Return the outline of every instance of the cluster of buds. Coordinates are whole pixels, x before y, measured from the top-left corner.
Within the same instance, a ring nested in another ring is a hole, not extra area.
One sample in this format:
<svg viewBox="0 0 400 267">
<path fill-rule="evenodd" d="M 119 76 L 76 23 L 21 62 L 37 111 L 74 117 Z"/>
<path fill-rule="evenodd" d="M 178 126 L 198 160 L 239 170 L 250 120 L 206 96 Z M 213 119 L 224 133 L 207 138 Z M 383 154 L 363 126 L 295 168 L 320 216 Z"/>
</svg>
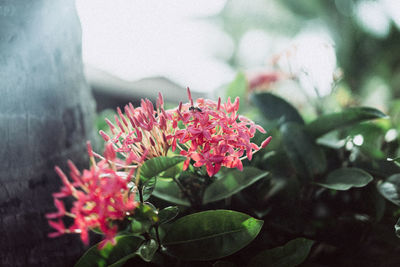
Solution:
<svg viewBox="0 0 400 267">
<path fill-rule="evenodd" d="M 96 163 L 90 143 L 88 143 L 88 151 L 92 165 L 90 169 L 84 170 L 82 174 L 70 160 L 69 163 L 71 182 L 59 167 L 54 168 L 64 184 L 61 191 L 53 194 L 55 206 L 58 208 L 58 212 L 46 214 L 49 224 L 57 231 L 49 234 L 50 237 L 55 237 L 67 233 L 79 233 L 84 244 L 88 244 L 88 231 L 95 229 L 101 230 L 105 236 L 105 240 L 101 243 L 102 248 L 107 242 L 116 243 L 114 238 L 118 231 L 118 228 L 115 222 L 123 219 L 131 214 L 137 205 L 135 198 L 134 189 L 132 193 L 131 180 L 136 168 L 132 168 L 133 159 L 143 162 L 144 158 L 136 159 L 134 153 L 124 161 L 117 158 L 116 153 L 111 143 L 107 143 L 103 159 Z M 73 197 L 75 200 L 70 211 L 67 211 L 61 199 Z M 62 219 L 65 216 L 71 217 L 74 221 L 71 226 L 66 227 Z M 129 170 L 122 166 L 131 166 Z"/>
</svg>

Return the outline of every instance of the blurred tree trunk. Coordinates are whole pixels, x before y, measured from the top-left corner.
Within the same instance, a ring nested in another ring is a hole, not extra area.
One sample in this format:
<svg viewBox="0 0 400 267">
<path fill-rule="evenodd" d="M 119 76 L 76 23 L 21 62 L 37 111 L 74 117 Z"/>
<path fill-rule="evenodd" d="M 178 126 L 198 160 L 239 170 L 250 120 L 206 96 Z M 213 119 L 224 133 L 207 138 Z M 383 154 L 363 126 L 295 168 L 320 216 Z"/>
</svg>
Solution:
<svg viewBox="0 0 400 267">
<path fill-rule="evenodd" d="M 53 169 L 55 164 L 61 165 L 65 171 L 65 162 L 68 157 L 82 166 L 85 162 L 85 142 L 92 135 L 92 123 L 94 108 L 94 102 L 84 77 L 81 55 L 81 31 L 74 0 L 0 0 L 0 7 L 0 184 L 0 266 L 71 266 L 84 251 L 78 236 L 65 236 L 50 240 L 47 235 L 51 230 L 44 215 L 55 210 L 51 194 L 59 189 L 61 183 Z"/>
</svg>

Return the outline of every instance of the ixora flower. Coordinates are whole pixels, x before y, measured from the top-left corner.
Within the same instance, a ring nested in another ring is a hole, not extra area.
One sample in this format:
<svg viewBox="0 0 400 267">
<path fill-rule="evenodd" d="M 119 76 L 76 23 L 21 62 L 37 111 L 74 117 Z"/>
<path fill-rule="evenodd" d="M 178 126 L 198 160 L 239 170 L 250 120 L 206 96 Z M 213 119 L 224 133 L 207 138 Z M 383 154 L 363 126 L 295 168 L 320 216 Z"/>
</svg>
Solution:
<svg viewBox="0 0 400 267">
<path fill-rule="evenodd" d="M 46 215 L 50 225 L 57 231 L 48 235 L 54 237 L 67 233 L 79 233 L 83 242 L 88 244 L 88 230 L 100 229 L 104 234 L 105 238 L 100 247 L 101 248 L 108 242 L 115 243 L 115 236 L 118 231 L 118 222 L 133 214 L 138 204 L 135 199 L 140 177 L 140 167 L 147 160 L 155 157 L 171 155 L 170 150 L 187 158 L 184 163 L 183 170 L 187 169 L 192 160 L 194 167 L 205 166 L 209 177 L 214 176 L 222 167 L 243 169 L 242 160 L 247 158 L 251 160 L 254 153 L 268 145 L 272 137 L 266 138 L 260 147 L 250 141 L 257 130 L 265 134 L 264 129 L 247 118 L 237 114 L 239 107 L 239 97 L 233 102 L 228 98 L 227 103 L 221 103 L 221 98 L 217 102 L 206 99 L 197 99 L 195 104 L 188 89 L 189 103 L 179 105 L 176 109 L 165 110 L 162 95 L 158 96 L 156 110 L 150 100 L 142 100 L 140 107 L 134 108 L 132 104 L 125 106 L 125 114 L 118 108 L 114 123 L 106 119 L 112 136 L 107 135 L 103 130 L 100 134 L 106 142 L 106 147 L 102 156 L 94 152 L 88 142 L 88 151 L 91 163 L 91 168 L 80 173 L 72 162 L 68 161 L 70 172 L 71 182 L 59 167 L 54 168 L 64 184 L 61 191 L 53 194 L 55 206 L 59 211 Z M 75 200 L 70 211 L 66 210 L 62 198 L 73 197 Z M 66 227 L 62 219 L 65 216 L 71 217 L 74 221 L 72 226 Z"/>
<path fill-rule="evenodd" d="M 233 168 L 243 169 L 242 160 L 247 158 L 251 161 L 253 153 L 267 146 L 271 140 L 271 137 L 266 138 L 260 147 L 250 141 L 257 130 L 265 134 L 264 129 L 249 119 L 238 114 L 239 104 L 238 96 L 232 104 L 229 97 L 226 103 L 221 104 L 221 98 L 216 102 L 211 100 L 199 99 L 194 104 L 189 88 L 187 90 L 190 103 L 184 104 L 181 103 L 177 109 L 172 112 L 172 122 L 173 134 L 168 135 L 168 139 L 172 139 L 172 148 L 173 152 L 178 146 L 180 149 L 180 154 L 187 157 L 184 166 L 184 170 L 188 168 L 191 159 L 195 162 L 193 166 L 198 167 L 205 165 L 207 172 L 210 177 L 216 174 L 222 166 Z M 184 127 L 177 127 L 180 123 Z"/>
<path fill-rule="evenodd" d="M 50 226 L 54 228 L 56 232 L 50 233 L 49 237 L 56 237 L 66 233 L 79 233 L 84 244 L 88 244 L 88 230 L 99 229 L 104 233 L 105 238 L 100 247 L 103 247 L 107 242 L 116 243 L 114 238 L 117 233 L 118 228 L 115 222 L 124 218 L 132 213 L 136 207 L 135 194 L 131 192 L 130 182 L 134 173 L 135 168 L 130 165 L 130 170 L 122 172 L 120 170 L 132 163 L 118 159 L 112 144 L 108 143 L 105 150 L 103 159 L 98 162 L 95 161 L 93 152 L 89 142 L 88 145 L 88 150 L 92 165 L 89 170 L 84 170 L 82 174 L 70 160 L 69 163 L 71 182 L 60 168 L 56 166 L 55 170 L 60 177 L 63 183 L 61 191 L 53 194 L 55 206 L 57 207 L 58 211 L 54 213 L 45 214 Z M 75 199 L 71 210 L 67 211 L 61 199 L 71 197 Z M 65 227 L 62 217 L 65 216 L 71 217 L 74 222 L 70 227 Z"/>
<path fill-rule="evenodd" d="M 144 149 L 148 148 L 147 159 L 159 156 L 166 156 L 170 148 L 174 152 L 178 147 L 181 155 L 187 157 L 184 166 L 185 171 L 188 167 L 192 159 L 195 167 L 206 166 L 207 172 L 210 177 L 216 174 L 222 166 L 229 168 L 237 168 L 242 170 L 242 160 L 247 158 L 251 161 L 253 153 L 268 145 L 272 137 L 267 138 L 260 147 L 250 141 L 257 130 L 265 134 L 264 129 L 246 117 L 238 115 L 239 103 L 239 97 L 232 103 L 229 97 L 226 103 L 221 103 L 220 97 L 218 102 L 207 99 L 197 99 L 195 104 L 188 87 L 187 91 L 189 103 L 179 105 L 176 109 L 164 110 L 163 96 L 159 94 L 156 111 L 150 100 L 142 100 L 140 107 L 134 108 L 132 104 L 125 106 L 125 116 L 118 107 L 118 116 L 114 116 L 116 127 L 111 121 L 106 120 L 113 136 L 111 137 L 102 131 L 100 133 L 105 141 L 111 141 L 117 148 L 116 152 L 127 153 L 133 153 L 139 157 L 143 154 Z"/>
</svg>

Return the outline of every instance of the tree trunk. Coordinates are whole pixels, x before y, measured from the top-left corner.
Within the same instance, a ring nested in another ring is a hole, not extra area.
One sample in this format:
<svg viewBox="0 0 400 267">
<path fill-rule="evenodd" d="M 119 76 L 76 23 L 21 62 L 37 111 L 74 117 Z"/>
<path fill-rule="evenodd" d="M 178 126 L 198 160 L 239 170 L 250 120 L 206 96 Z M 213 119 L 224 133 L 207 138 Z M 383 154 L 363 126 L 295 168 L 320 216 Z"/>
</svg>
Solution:
<svg viewBox="0 0 400 267">
<path fill-rule="evenodd" d="M 78 236 L 68 235 L 53 239 L 48 238 L 47 234 L 51 231 L 44 214 L 55 211 L 51 194 L 59 189 L 61 183 L 54 171 L 54 165 L 60 165 L 64 170 L 67 157 L 83 167 L 86 160 L 85 141 L 91 137 L 94 102 L 84 77 L 81 55 L 81 31 L 74 0 L 0 0 L 0 161 L 0 266 L 71 266 L 84 251 Z"/>
</svg>

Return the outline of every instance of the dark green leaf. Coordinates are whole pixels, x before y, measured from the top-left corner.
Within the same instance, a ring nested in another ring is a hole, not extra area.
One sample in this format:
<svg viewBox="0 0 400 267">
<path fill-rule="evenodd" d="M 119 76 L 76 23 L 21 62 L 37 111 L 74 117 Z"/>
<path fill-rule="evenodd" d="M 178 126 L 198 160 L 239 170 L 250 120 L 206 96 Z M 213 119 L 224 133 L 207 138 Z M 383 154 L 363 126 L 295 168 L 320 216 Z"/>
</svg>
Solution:
<svg viewBox="0 0 400 267">
<path fill-rule="evenodd" d="M 179 163 L 184 161 L 187 158 L 181 156 L 175 157 L 168 157 L 160 156 L 162 157 L 158 157 L 150 159 L 145 161 L 140 170 L 140 172 L 141 176 L 148 179 L 149 178 L 155 177 L 161 173 L 165 171 Z"/>
<path fill-rule="evenodd" d="M 163 245 L 167 248 L 167 253 L 184 260 L 209 260 L 221 258 L 233 254 L 247 245 L 257 236 L 264 222 L 253 218 L 245 214 L 229 210 L 210 210 L 196 213 L 180 218 L 172 224 L 164 239 Z"/>
<path fill-rule="evenodd" d="M 400 206 L 400 174 L 394 174 L 386 179 L 386 180 L 378 182 L 377 186 L 378 190 L 385 198 L 393 203 L 398 206 Z"/>
<path fill-rule="evenodd" d="M 268 250 L 266 250 L 260 253 L 250 261 L 248 267 L 268 266 L 279 267 L 293 267 L 298 265 L 302 263 L 307 257 L 310 251 L 314 241 L 303 238 L 298 238 L 293 240 L 292 240 L 283 246 Z"/>
<path fill-rule="evenodd" d="M 305 124 L 301 116 L 298 112 L 293 106 L 283 99 L 277 96 L 270 93 L 258 93 L 256 94 L 252 94 L 251 99 L 260 110 L 262 114 L 269 120 L 278 120 L 282 123 L 287 122 L 296 122 L 301 124 Z"/>
<path fill-rule="evenodd" d="M 353 187 L 364 187 L 374 179 L 370 174 L 366 172 L 361 169 L 355 168 L 342 168 L 333 171 L 326 176 L 322 179 L 315 183 L 323 187 L 336 190 L 347 190 Z"/>
<path fill-rule="evenodd" d="M 121 266 L 129 259 L 135 256 L 136 251 L 144 240 L 140 237 L 131 235 L 125 235 L 116 237 L 117 243 L 115 246 L 108 244 L 101 250 L 98 249 L 98 243 L 90 248 L 86 252 L 78 261 L 75 265 L 75 267 L 108 266 L 115 266 L 113 267 Z"/>
<path fill-rule="evenodd" d="M 144 261 L 149 262 L 152 260 L 154 255 L 158 248 L 158 245 L 156 241 L 152 239 L 145 241 L 140 247 L 137 252 L 137 256 L 138 254 Z"/>
<path fill-rule="evenodd" d="M 395 229 L 396 236 L 400 238 L 400 217 L 394 227 Z"/>
<path fill-rule="evenodd" d="M 306 132 L 314 138 L 321 136 L 333 130 L 343 127 L 355 124 L 363 121 L 388 117 L 383 113 L 377 109 L 366 107 L 357 107 L 355 108 L 350 108 L 340 112 L 331 114 L 323 115 L 319 117 L 315 120 L 306 126 Z"/>
<path fill-rule="evenodd" d="M 242 172 L 236 169 L 228 171 L 223 176 L 219 178 L 206 188 L 203 198 L 203 204 L 205 204 L 216 201 L 224 199 L 233 195 L 268 175 L 268 172 L 263 171 L 253 167 L 245 167 Z"/>
<path fill-rule="evenodd" d="M 157 180 L 156 177 L 152 177 L 146 181 L 145 182 L 142 186 L 142 191 L 143 201 L 145 201 L 149 199 L 152 193 L 153 192 L 156 185 Z"/>
<path fill-rule="evenodd" d="M 282 125 L 281 130 L 284 147 L 292 164 L 300 175 L 302 178 L 308 179 L 314 175 L 322 173 L 325 171 L 327 164 L 325 155 L 321 148 L 314 143 L 309 137 L 304 130 L 304 126 L 294 122 L 290 122 Z"/>
<path fill-rule="evenodd" d="M 169 206 L 159 211 L 158 215 L 159 217 L 159 224 L 167 223 L 168 222 L 172 220 L 177 216 L 179 212 L 179 208 L 176 206 Z"/>
<path fill-rule="evenodd" d="M 153 196 L 175 204 L 186 206 L 190 206 L 190 202 L 186 199 L 185 199 L 183 194 L 180 190 L 177 184 L 173 181 L 168 180 L 168 181 L 162 179 L 158 179 L 156 186 L 153 192 Z"/>
</svg>

